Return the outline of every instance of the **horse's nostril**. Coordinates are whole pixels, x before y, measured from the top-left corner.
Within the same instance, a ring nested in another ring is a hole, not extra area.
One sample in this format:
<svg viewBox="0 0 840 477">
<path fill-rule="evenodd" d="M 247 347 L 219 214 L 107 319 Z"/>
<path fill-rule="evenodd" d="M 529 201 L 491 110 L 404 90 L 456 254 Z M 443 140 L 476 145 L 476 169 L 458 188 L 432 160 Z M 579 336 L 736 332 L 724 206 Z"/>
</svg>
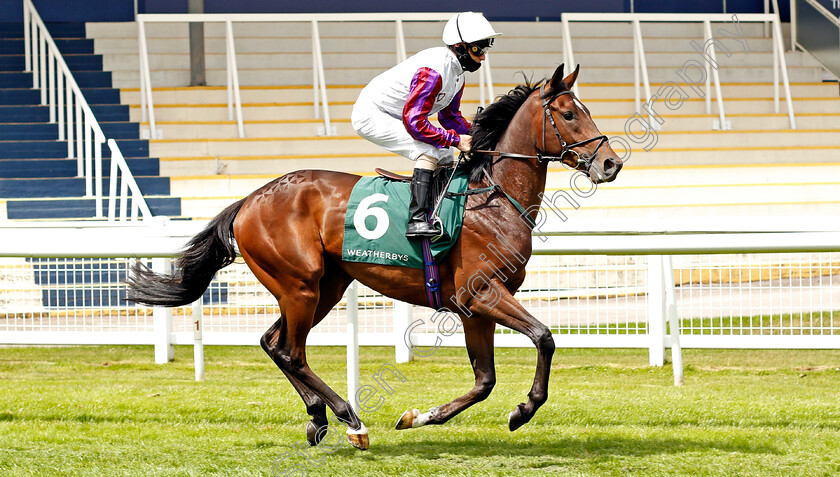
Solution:
<svg viewBox="0 0 840 477">
<path fill-rule="evenodd" d="M 616 167 L 616 163 L 609 159 L 604 160 L 604 170 L 607 175 L 611 175 L 614 171 Z"/>
</svg>

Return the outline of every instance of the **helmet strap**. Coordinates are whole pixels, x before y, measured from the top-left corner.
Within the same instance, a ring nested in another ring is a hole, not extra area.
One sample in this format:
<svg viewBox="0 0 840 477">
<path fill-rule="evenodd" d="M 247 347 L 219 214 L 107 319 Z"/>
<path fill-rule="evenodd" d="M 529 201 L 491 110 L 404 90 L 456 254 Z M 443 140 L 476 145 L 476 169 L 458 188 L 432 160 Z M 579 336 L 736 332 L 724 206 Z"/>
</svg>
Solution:
<svg viewBox="0 0 840 477">
<path fill-rule="evenodd" d="M 465 43 L 460 43 L 456 45 L 450 45 L 449 48 L 455 53 L 458 60 L 464 70 L 470 72 L 475 72 L 481 67 L 481 63 L 474 60 L 471 56 Z"/>
</svg>

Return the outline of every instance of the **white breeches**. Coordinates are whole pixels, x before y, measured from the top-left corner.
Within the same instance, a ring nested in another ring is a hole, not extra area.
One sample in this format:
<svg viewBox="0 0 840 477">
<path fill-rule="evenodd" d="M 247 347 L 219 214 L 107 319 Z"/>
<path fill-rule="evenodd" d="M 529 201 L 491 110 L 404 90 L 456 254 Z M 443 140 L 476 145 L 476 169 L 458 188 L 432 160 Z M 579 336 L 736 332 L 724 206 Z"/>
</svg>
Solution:
<svg viewBox="0 0 840 477">
<path fill-rule="evenodd" d="M 393 117 L 373 107 L 356 104 L 353 109 L 351 116 L 351 125 L 360 136 L 389 151 L 418 162 L 415 167 L 426 169 L 435 169 L 437 165 L 445 165 L 454 162 L 454 154 L 452 148 L 437 148 L 432 145 L 415 140 L 406 130 L 401 120 Z"/>
</svg>

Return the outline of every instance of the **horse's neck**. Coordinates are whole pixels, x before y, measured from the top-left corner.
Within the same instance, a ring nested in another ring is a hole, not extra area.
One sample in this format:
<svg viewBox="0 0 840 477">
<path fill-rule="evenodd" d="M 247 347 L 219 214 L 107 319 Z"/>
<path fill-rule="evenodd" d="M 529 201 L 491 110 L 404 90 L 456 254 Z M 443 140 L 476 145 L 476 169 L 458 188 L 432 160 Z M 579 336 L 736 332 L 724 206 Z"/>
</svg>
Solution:
<svg viewBox="0 0 840 477">
<path fill-rule="evenodd" d="M 492 178 L 512 197 L 527 209 L 535 205 L 539 205 L 541 201 L 540 195 L 544 192 L 547 172 L 547 164 L 536 165 L 536 161 L 523 159 L 501 158 L 493 167 Z M 507 130 L 496 146 L 496 150 L 511 153 L 530 155 L 535 155 L 539 152 L 536 147 L 539 133 L 534 131 L 530 123 L 534 113 L 526 111 L 519 111 L 512 121 Z M 522 108 L 531 106 L 527 104 Z"/>
</svg>

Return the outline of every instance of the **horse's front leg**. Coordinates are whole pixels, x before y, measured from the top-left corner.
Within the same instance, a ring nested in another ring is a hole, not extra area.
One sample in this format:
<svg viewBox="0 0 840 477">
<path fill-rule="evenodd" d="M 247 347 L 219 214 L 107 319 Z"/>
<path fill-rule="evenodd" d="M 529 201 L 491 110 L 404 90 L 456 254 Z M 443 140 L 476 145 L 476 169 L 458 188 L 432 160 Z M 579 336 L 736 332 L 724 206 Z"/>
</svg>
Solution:
<svg viewBox="0 0 840 477">
<path fill-rule="evenodd" d="M 494 337 L 495 323 L 481 318 L 474 317 L 464 319 L 462 318 L 468 355 L 475 375 L 475 385 L 468 393 L 454 400 L 423 413 L 416 409 L 405 411 L 397 423 L 396 429 L 405 429 L 422 426 L 428 424 L 443 424 L 459 413 L 476 403 L 482 401 L 488 397 L 496 383 L 494 359 Z"/>
<path fill-rule="evenodd" d="M 538 356 L 534 381 L 526 402 L 518 405 L 509 415 L 509 430 L 514 431 L 529 421 L 548 397 L 548 386 L 551 362 L 555 347 L 553 337 L 549 328 L 528 312 L 503 285 L 501 281 L 494 279 L 486 283 L 484 288 L 468 296 L 462 295 L 461 299 L 466 301 L 465 305 L 475 314 L 528 336 L 538 350 Z"/>
</svg>

